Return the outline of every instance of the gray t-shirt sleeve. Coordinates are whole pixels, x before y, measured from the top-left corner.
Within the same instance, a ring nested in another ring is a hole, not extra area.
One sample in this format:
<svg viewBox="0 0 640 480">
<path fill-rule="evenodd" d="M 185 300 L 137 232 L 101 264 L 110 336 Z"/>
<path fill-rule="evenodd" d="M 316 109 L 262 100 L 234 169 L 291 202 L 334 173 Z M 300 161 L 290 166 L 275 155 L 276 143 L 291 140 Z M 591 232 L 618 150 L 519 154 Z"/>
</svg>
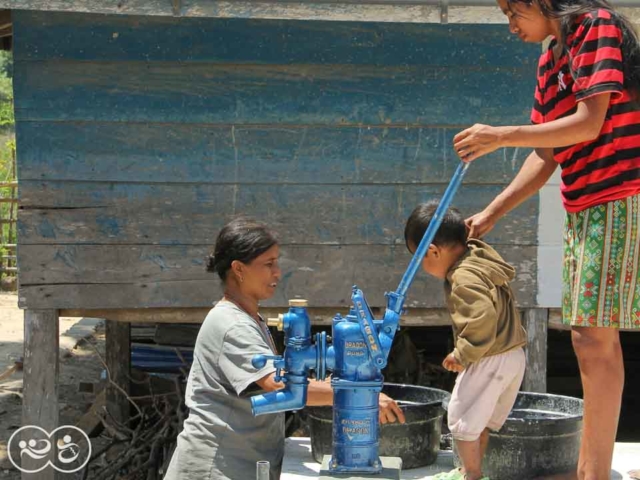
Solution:
<svg viewBox="0 0 640 480">
<path fill-rule="evenodd" d="M 229 383 L 235 391 L 239 395 L 252 383 L 275 371 L 272 361 L 268 361 L 264 367 L 258 370 L 251 363 L 254 356 L 259 354 L 268 355 L 274 354 L 269 346 L 265 341 L 256 324 L 255 328 L 244 325 L 235 325 L 226 332 L 222 350 L 219 359 L 219 365 Z"/>
</svg>

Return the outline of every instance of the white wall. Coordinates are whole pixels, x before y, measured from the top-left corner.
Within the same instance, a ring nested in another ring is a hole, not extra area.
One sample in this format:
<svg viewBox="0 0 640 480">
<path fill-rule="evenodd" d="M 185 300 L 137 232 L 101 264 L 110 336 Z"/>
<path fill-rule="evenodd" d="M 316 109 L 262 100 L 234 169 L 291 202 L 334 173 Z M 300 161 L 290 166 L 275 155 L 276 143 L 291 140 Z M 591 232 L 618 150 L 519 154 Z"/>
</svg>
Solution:
<svg viewBox="0 0 640 480">
<path fill-rule="evenodd" d="M 562 236 L 565 212 L 562 205 L 559 186 L 560 182 L 560 168 L 558 168 L 554 175 L 544 187 L 539 191 L 538 249 L 537 264 L 537 281 L 538 287 L 537 302 L 540 307 L 556 308 L 561 306 L 562 273 Z"/>
</svg>

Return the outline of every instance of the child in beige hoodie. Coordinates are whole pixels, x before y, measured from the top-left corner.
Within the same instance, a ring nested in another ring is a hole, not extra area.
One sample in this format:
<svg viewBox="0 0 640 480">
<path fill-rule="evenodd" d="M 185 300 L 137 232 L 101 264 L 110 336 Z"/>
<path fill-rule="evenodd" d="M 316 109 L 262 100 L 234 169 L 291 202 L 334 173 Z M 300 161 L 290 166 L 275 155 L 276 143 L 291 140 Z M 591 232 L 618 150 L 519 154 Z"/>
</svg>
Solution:
<svg viewBox="0 0 640 480">
<path fill-rule="evenodd" d="M 444 281 L 446 303 L 452 319 L 454 338 L 454 350 L 442 361 L 446 370 L 459 372 L 448 408 L 448 424 L 464 467 L 435 477 L 439 480 L 478 480 L 483 478 L 481 468 L 490 430 L 496 431 L 501 428 L 513 406 L 523 378 L 525 367 L 525 355 L 522 347 L 526 344 L 526 337 L 509 283 L 515 277 L 515 270 L 489 245 L 477 239 L 468 239 L 464 219 L 458 210 L 449 208 L 421 265 L 425 272 Z M 416 250 L 438 206 L 437 201 L 418 205 L 408 219 L 405 229 L 405 244 L 412 253 Z"/>
</svg>

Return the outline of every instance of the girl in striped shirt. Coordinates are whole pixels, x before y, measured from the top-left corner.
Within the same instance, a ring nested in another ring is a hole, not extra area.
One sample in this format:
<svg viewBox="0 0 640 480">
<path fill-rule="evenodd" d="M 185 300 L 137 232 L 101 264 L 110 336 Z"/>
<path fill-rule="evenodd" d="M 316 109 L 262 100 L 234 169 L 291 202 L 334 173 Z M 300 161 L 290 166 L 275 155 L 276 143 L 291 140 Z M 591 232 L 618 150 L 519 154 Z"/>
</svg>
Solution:
<svg viewBox="0 0 640 480">
<path fill-rule="evenodd" d="M 472 161 L 501 147 L 532 147 L 533 151 L 512 183 L 484 210 L 468 220 L 471 236 L 481 236 L 490 230 L 499 218 L 539 190 L 560 164 L 562 198 L 566 213 L 564 236 L 563 318 L 572 328 L 572 340 L 580 368 L 584 395 L 584 426 L 577 477 L 586 480 L 609 479 L 624 382 L 624 369 L 618 328 L 640 329 L 640 46 L 632 25 L 604 0 L 498 0 L 499 6 L 508 18 L 510 31 L 526 42 L 541 42 L 551 36 L 551 42 L 539 61 L 531 125 L 495 127 L 477 124 L 454 137 L 454 148 L 463 161 Z"/>
</svg>

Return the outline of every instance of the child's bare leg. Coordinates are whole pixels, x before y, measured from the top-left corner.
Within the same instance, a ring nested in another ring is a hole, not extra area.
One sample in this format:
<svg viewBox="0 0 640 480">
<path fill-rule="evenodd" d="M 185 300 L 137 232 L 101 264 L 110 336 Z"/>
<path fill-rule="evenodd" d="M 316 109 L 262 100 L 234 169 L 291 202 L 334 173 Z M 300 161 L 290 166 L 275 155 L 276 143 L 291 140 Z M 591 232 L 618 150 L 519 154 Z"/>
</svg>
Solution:
<svg viewBox="0 0 640 480">
<path fill-rule="evenodd" d="M 482 446 L 482 438 L 483 433 L 477 440 L 469 441 L 455 440 L 457 451 L 463 465 L 462 471 L 466 474 L 466 480 L 479 480 L 482 476 L 481 470 L 483 453 Z"/>
<path fill-rule="evenodd" d="M 485 455 L 488 446 L 490 430 L 487 428 L 485 428 L 480 437 L 481 462 Z"/>
<path fill-rule="evenodd" d="M 572 342 L 579 362 L 584 398 L 584 417 L 582 439 L 578 469 L 578 479 L 583 480 L 609 480 L 614 446 L 618 424 L 624 380 L 624 368 L 618 330 L 613 328 L 599 327 L 573 327 L 572 332 Z"/>
</svg>

